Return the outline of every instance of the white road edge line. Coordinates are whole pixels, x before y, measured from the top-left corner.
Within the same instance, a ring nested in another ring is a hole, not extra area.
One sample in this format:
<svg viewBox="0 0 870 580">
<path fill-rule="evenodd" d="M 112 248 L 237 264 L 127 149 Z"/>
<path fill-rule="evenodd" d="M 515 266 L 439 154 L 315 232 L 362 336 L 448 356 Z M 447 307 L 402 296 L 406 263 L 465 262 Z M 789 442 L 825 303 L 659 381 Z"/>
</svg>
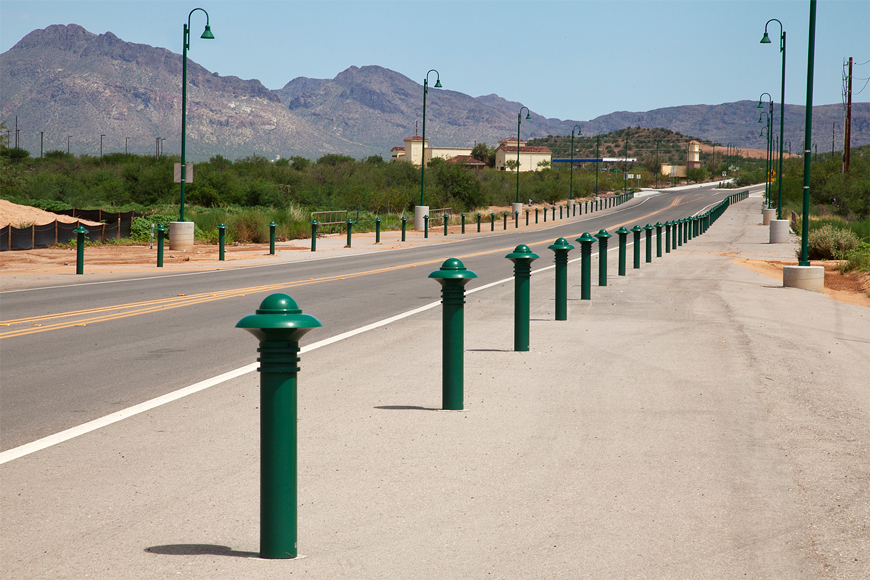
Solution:
<svg viewBox="0 0 870 580">
<path fill-rule="evenodd" d="M 175 401 L 251 372 L 257 371 L 258 363 L 252 363 L 247 365 L 125 409 L 0 453 L 0 465 L 30 454 L 64 442 L 136 415 Z M 437 301 L 417 308 L 300 348 L 300 355 L 403 319 L 439 306 L 442 301 Z M 513 276 L 466 291 L 466 295 L 513 281 Z M 555 268 L 555 264 L 532 271 L 534 274 Z M 575 262 L 582 258 L 576 258 L 568 261 Z M 618 248 L 611 248 L 607 251 L 613 251 Z M 592 255 L 598 255 L 597 249 Z M 634 245 L 631 241 L 626 245 Z"/>
</svg>

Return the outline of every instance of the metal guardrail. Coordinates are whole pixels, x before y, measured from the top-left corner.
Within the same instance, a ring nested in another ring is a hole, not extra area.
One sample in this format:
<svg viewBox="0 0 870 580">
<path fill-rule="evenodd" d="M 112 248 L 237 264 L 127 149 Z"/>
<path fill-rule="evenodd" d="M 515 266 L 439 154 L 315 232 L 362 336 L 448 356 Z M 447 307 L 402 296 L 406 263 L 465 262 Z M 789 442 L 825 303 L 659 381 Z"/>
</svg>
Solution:
<svg viewBox="0 0 870 580">
<path fill-rule="evenodd" d="M 430 220 L 430 228 L 435 227 L 436 224 L 443 226 L 444 219 L 443 215 L 448 214 L 448 224 L 453 222 L 454 214 L 452 208 L 438 208 L 430 210 L 429 214 Z"/>
<path fill-rule="evenodd" d="M 311 221 L 318 220 L 318 233 L 341 233 L 346 226 L 346 222 L 348 218 L 348 214 L 347 210 L 338 210 L 334 211 L 311 212 Z"/>
</svg>

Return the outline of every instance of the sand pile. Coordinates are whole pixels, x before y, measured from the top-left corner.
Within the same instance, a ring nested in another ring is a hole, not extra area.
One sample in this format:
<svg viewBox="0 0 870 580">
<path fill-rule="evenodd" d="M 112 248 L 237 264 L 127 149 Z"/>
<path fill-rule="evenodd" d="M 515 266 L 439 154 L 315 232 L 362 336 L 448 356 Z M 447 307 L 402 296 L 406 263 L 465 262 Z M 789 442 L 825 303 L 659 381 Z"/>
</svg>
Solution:
<svg viewBox="0 0 870 580">
<path fill-rule="evenodd" d="M 15 204 L 6 200 L 0 200 L 0 227 L 4 227 L 8 225 L 18 228 L 28 227 L 31 225 L 45 225 L 57 221 L 64 223 L 73 223 L 80 222 L 85 225 L 96 226 L 100 225 L 100 223 L 52 213 L 37 208 Z"/>
</svg>

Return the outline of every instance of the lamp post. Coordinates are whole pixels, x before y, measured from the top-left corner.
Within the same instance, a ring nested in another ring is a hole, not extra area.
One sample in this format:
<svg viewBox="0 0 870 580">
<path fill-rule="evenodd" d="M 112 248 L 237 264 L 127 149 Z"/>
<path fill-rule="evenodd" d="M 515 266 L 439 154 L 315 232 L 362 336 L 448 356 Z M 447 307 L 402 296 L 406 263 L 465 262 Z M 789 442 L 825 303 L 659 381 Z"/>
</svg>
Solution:
<svg viewBox="0 0 870 580">
<path fill-rule="evenodd" d="M 425 172 L 426 161 L 425 157 L 426 141 L 426 99 L 428 92 L 428 79 L 431 72 L 436 72 L 436 79 L 435 88 L 441 88 L 440 77 L 440 73 L 434 69 L 430 69 L 427 73 L 424 79 L 423 92 L 423 109 L 422 132 L 421 167 L 421 192 L 419 208 L 415 208 L 415 229 L 418 230 L 422 229 L 423 216 L 428 214 L 428 206 L 424 206 L 424 194 Z"/>
<path fill-rule="evenodd" d="M 811 138 L 814 65 L 814 55 L 816 8 L 816 0 L 810 0 L 809 33 L 806 103 L 805 124 L 804 178 L 803 191 L 801 251 L 799 262 L 799 266 L 809 266 L 808 253 L 808 233 L 811 165 L 811 160 L 809 146 L 812 142 Z M 783 49 L 784 47 L 784 33 L 783 35 Z"/>
<path fill-rule="evenodd" d="M 102 163 L 103 151 L 103 138 L 106 135 L 102 134 L 100 136 L 100 160 Z"/>
<path fill-rule="evenodd" d="M 128 137 L 125 137 L 125 155 L 129 154 L 128 153 Z"/>
<path fill-rule="evenodd" d="M 770 104 L 770 111 L 762 111 L 759 116 L 758 123 L 762 123 L 762 116 L 766 115 L 767 119 L 760 135 L 763 134 L 764 129 L 767 129 L 767 141 L 766 158 L 765 173 L 767 202 L 767 206 L 771 207 L 771 194 L 769 186 L 770 170 L 770 162 L 771 152 L 770 148 L 772 133 L 772 98 Z M 758 108 L 763 108 L 763 103 L 759 100 Z"/>
<path fill-rule="evenodd" d="M 659 157 L 659 145 L 663 142 L 657 139 L 656 144 L 656 170 L 655 168 L 656 174 L 656 189 L 658 189 L 658 176 L 660 172 Z"/>
<path fill-rule="evenodd" d="M 574 130 L 577 129 L 578 131 L 578 136 L 582 135 L 582 130 L 579 125 L 575 125 L 572 129 L 571 140 L 571 153 L 570 176 L 570 189 L 569 200 L 573 200 L 573 184 L 574 162 Z"/>
<path fill-rule="evenodd" d="M 599 170 L 599 159 L 600 161 L 599 153 L 600 137 L 599 133 L 596 137 L 596 154 L 595 169 L 596 173 L 595 182 L 595 195 L 597 198 L 598 192 Z"/>
<path fill-rule="evenodd" d="M 624 149 L 624 182 L 623 193 L 627 193 L 627 166 L 628 146 L 630 139 L 626 137 Z"/>
<path fill-rule="evenodd" d="M 44 152 L 43 144 L 44 136 L 44 132 L 40 131 L 40 158 L 43 158 Z"/>
<path fill-rule="evenodd" d="M 518 113 L 518 122 L 517 145 L 516 189 L 516 195 L 515 204 L 519 204 L 519 183 L 520 161 L 520 131 L 522 118 L 521 113 L 524 108 L 527 112 L 526 120 L 531 120 L 530 111 L 526 106 L 522 106 Z"/>
<path fill-rule="evenodd" d="M 181 175 L 180 222 L 184 222 L 185 189 L 186 173 L 186 118 L 187 84 L 186 80 L 187 74 L 187 53 L 190 43 L 190 23 L 193 12 L 201 11 L 206 15 L 207 21 L 203 34 L 201 36 L 202 39 L 215 39 L 210 29 L 209 18 L 208 12 L 201 8 L 195 8 L 189 13 L 188 20 L 183 29 L 183 68 L 182 91 L 182 109 L 181 113 L 182 119 L 181 144 Z M 170 241 L 173 237 L 170 232 Z"/>
<path fill-rule="evenodd" d="M 768 36 L 767 28 L 770 22 L 776 21 L 780 26 L 781 30 L 780 43 L 780 51 L 782 55 L 781 80 L 780 126 L 779 161 L 779 173 L 777 177 L 778 189 L 777 219 L 782 219 L 781 209 L 782 203 L 782 191 L 783 147 L 782 138 L 784 135 L 784 103 L 785 81 L 786 53 L 786 35 L 781 22 L 777 19 L 770 19 L 765 25 L 765 31 L 760 43 L 767 44 L 772 43 Z M 815 5 L 813 2 L 813 10 Z"/>
<path fill-rule="evenodd" d="M 67 153 L 70 154 L 70 140 L 71 136 L 68 135 L 68 149 Z"/>
</svg>

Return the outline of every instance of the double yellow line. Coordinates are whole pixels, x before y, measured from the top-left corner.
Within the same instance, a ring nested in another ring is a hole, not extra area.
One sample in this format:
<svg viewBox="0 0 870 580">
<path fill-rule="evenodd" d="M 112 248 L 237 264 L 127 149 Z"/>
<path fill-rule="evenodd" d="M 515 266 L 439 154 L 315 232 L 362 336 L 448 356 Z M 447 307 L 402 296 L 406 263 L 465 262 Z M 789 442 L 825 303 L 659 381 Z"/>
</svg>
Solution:
<svg viewBox="0 0 870 580">
<path fill-rule="evenodd" d="M 285 289 L 313 284 L 336 281 L 390 272 L 414 267 L 440 263 L 442 258 L 432 260 L 352 273 L 274 284 L 188 295 L 182 295 L 154 300 L 108 306 L 53 314 L 0 321 L 1 327 L 19 327 L 12 330 L 0 333 L 0 339 L 24 336 L 44 332 L 74 327 L 82 327 L 92 324 L 211 302 L 258 293 L 272 292 Z M 676 198 L 668 207 L 629 221 L 610 225 L 608 229 L 615 229 L 628 224 L 641 222 L 664 211 L 669 208 L 682 205 L 685 195 Z M 463 259 L 489 254 L 514 250 L 512 246 L 457 256 Z M 533 246 L 551 243 L 551 239 L 532 242 L 526 245 Z"/>
</svg>

